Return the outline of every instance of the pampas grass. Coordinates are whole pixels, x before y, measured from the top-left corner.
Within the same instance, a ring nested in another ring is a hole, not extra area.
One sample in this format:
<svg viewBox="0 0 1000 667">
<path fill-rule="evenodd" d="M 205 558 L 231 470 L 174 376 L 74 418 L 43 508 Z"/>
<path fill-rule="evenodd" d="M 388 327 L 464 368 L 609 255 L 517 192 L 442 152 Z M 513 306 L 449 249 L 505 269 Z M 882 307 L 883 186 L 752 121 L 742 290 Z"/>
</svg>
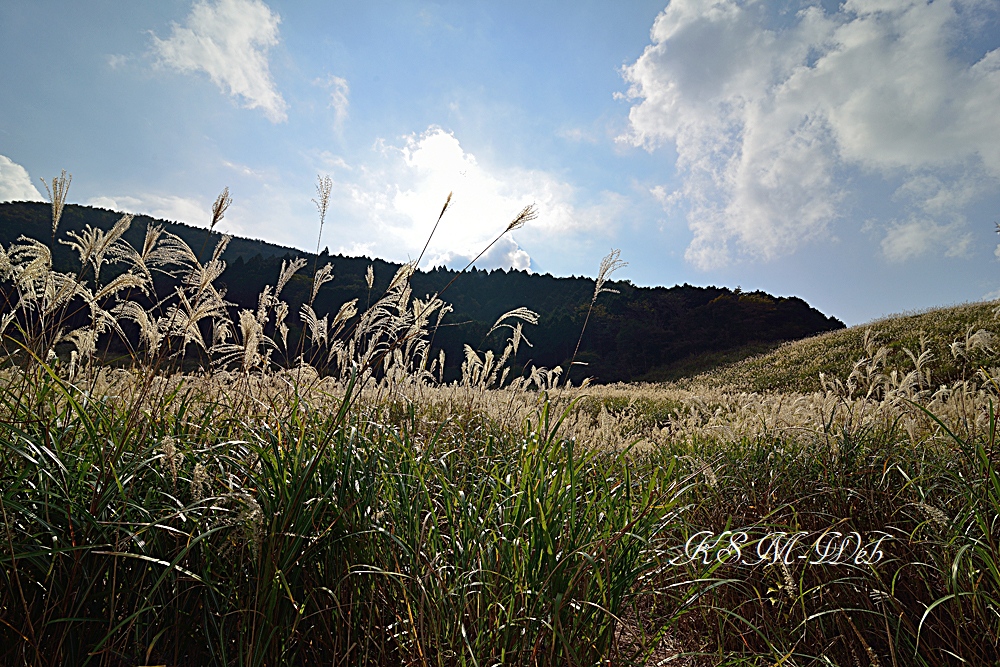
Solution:
<svg viewBox="0 0 1000 667">
<path fill-rule="evenodd" d="M 432 334 L 450 308 L 441 293 L 415 299 L 409 284 L 417 263 L 405 264 L 363 311 L 354 300 L 317 314 L 316 296 L 333 269 L 314 267 L 309 301 L 293 314 L 280 295 L 306 260 L 284 264 L 253 309 L 234 307 L 216 282 L 224 273 L 225 235 L 205 264 L 178 238 L 150 225 L 142 249 L 123 243 L 119 225 L 109 232 L 87 229 L 67 242 L 78 253 L 77 276 L 52 271 L 50 244 L 23 238 L 0 252 L 4 363 L 0 366 L 0 665 L 899 665 L 994 664 L 1000 659 L 1000 476 L 996 446 L 998 377 L 989 322 L 970 323 L 949 340 L 934 332 L 906 339 L 894 320 L 785 347 L 784 357 L 769 356 L 678 385 L 569 386 L 562 369 L 531 368 L 520 377 L 510 372 L 535 313 L 522 308 L 502 314 L 489 333 L 511 333 L 501 354 L 466 347 L 461 381 L 444 385 Z M 880 536 L 877 558 L 814 563 L 821 542 L 836 535 Z M 744 534 L 736 543 L 745 555 L 773 551 L 775 536 L 802 550 L 740 562 L 726 541 L 688 557 L 692 544 Z M 811 358 L 839 360 L 805 389 L 798 344 Z M 113 336 L 134 348 L 126 363 L 101 364 L 100 345 Z M 616 250 L 601 263 L 591 308 L 612 272 L 623 265 Z M 787 378 L 758 392 L 718 378 Z M 53 231 L 70 177 L 53 180 Z M 290 318 L 303 322 L 301 346 L 287 349 Z M 153 274 L 176 283 L 167 294 L 154 294 Z M 230 203 L 225 190 L 213 210 L 213 228 Z M 521 211 L 503 233 L 529 221 L 534 210 Z M 205 366 L 195 371 L 184 359 L 195 348 Z M 99 283 L 102 267 L 114 267 L 114 277 Z"/>
</svg>

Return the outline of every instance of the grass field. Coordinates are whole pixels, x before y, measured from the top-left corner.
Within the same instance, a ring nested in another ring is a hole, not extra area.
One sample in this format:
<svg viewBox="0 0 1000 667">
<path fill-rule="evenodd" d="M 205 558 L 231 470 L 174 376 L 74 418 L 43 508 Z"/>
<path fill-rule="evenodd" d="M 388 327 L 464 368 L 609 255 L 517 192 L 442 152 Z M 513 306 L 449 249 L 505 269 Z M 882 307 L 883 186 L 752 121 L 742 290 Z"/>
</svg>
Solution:
<svg viewBox="0 0 1000 667">
<path fill-rule="evenodd" d="M 430 342 L 444 295 L 414 300 L 404 266 L 387 292 L 362 313 L 352 304 L 324 317 L 304 308 L 301 317 L 310 339 L 290 352 L 280 288 L 303 263 L 293 263 L 261 297 L 258 311 L 231 312 L 212 282 L 224 271 L 218 247 L 209 262 L 152 228 L 143 249 L 125 248 L 111 231 L 70 239 L 82 259 L 77 277 L 52 272 L 44 242 L 24 240 L 0 254 L 7 308 L 2 315 L 6 349 L 0 384 L 0 507 L 4 525 L 0 562 L 0 665 L 96 665 L 989 665 L 1000 660 L 1000 484 L 991 305 L 966 306 L 824 335 L 674 385 L 565 386 L 558 368 L 509 377 L 531 311 L 508 313 L 496 323 L 512 332 L 503 355 L 467 350 L 462 381 L 442 387 Z M 132 321 L 134 354 L 122 368 L 99 365 L 99 343 Z M 130 296 L 150 290 L 155 271 L 170 271 L 182 285 L 146 309 Z M 67 311 L 82 304 L 91 317 L 84 327 L 67 331 Z M 195 351 L 212 364 L 201 372 L 179 372 Z M 98 273 L 110 259 L 126 268 L 105 285 Z M 54 182 L 53 240 L 57 232 L 62 183 Z M 314 295 L 330 273 L 313 267 Z"/>
<path fill-rule="evenodd" d="M 964 379 L 981 366 L 990 366 L 997 363 L 992 336 L 975 335 L 982 330 L 989 333 L 999 328 L 995 314 L 997 304 L 984 302 L 937 309 L 915 314 L 904 314 L 786 344 L 775 350 L 733 364 L 721 365 L 695 378 L 693 383 L 720 385 L 743 391 L 818 391 L 825 388 L 820 374 L 833 379 L 849 378 L 859 360 L 873 358 L 881 348 L 885 348 L 885 358 L 878 363 L 889 368 L 916 369 L 916 362 L 923 354 L 922 367 L 933 361 L 934 382 L 947 384 Z"/>
</svg>

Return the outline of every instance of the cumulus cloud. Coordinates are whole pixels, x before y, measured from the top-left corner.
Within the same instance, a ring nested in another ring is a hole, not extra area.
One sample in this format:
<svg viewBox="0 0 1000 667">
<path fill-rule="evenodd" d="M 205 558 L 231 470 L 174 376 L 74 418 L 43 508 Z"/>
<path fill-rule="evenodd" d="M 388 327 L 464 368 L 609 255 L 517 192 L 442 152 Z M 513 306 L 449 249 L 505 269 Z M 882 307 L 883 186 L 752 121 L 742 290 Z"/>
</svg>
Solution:
<svg viewBox="0 0 1000 667">
<path fill-rule="evenodd" d="M 20 165 L 14 162 L 5 156 L 0 155 L 0 202 L 15 201 L 44 201 L 44 197 L 32 183 L 27 171 Z"/>
<path fill-rule="evenodd" d="M 422 133 L 408 136 L 400 147 L 380 143 L 381 165 L 353 165 L 351 181 L 337 183 L 338 204 L 361 223 L 339 232 L 347 237 L 340 251 L 361 247 L 385 257 L 417 257 L 449 192 L 454 192 L 452 201 L 424 257 L 422 266 L 440 265 L 463 266 L 500 234 L 524 206 L 535 203 L 540 217 L 496 244 L 476 264 L 483 268 L 530 268 L 531 257 L 519 241 L 529 240 L 550 243 L 579 231 L 610 231 L 623 204 L 615 195 L 604 195 L 596 205 L 580 206 L 574 188 L 546 171 L 515 168 L 501 169 L 485 167 L 475 156 L 464 149 L 455 135 L 433 125 Z"/>
<path fill-rule="evenodd" d="M 768 259 L 794 251 L 803 242 L 829 236 L 831 223 L 840 215 L 848 192 L 847 170 L 890 179 L 903 175 L 906 182 L 898 194 L 906 206 L 925 214 L 967 204 L 982 191 L 960 185 L 963 178 L 996 183 L 1000 171 L 1000 48 L 971 61 L 960 59 L 957 47 L 995 8 L 975 0 L 848 0 L 831 13 L 803 2 L 799 12 L 775 18 L 768 4 L 729 0 L 672 0 L 653 25 L 650 44 L 640 58 L 623 70 L 634 104 L 630 111 L 630 132 L 621 139 L 653 150 L 667 142 L 675 147 L 684 185 L 674 193 L 661 192 L 663 201 L 684 203 L 693 238 L 685 257 L 703 269 L 724 264 L 739 256 Z M 925 217 L 889 227 L 882 248 L 888 258 L 904 259 L 939 245 L 955 255 L 964 242 L 963 224 L 954 218 L 934 221 Z"/>
<path fill-rule="evenodd" d="M 504 236 L 487 250 L 475 263 L 481 268 L 494 268 L 498 267 L 525 270 L 531 270 L 531 258 L 527 251 L 520 247 L 516 241 L 508 236 Z M 430 263 L 436 265 L 443 265 L 456 268 L 461 268 L 467 265 L 475 259 L 479 252 L 467 252 L 446 251 L 437 253 Z M 484 247 L 487 241 L 484 239 Z"/>
<path fill-rule="evenodd" d="M 277 90 L 269 70 L 268 50 L 279 41 L 278 26 L 281 18 L 260 0 L 217 0 L 213 2 L 202 0 L 195 3 L 183 26 L 173 23 L 170 37 L 161 40 L 154 35 L 154 51 L 160 64 L 188 73 L 201 71 L 207 74 L 220 89 L 232 96 L 241 98 L 245 107 L 251 109 L 261 109 L 269 120 L 276 123 L 287 120 L 287 104 Z"/>
</svg>

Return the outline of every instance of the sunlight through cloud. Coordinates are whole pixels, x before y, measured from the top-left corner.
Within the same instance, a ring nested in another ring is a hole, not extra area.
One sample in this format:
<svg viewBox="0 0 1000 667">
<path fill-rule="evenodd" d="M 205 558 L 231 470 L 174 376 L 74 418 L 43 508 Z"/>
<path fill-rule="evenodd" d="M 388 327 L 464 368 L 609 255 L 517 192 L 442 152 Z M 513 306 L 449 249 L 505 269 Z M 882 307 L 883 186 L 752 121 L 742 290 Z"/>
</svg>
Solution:
<svg viewBox="0 0 1000 667">
<path fill-rule="evenodd" d="M 397 257 L 418 254 L 449 191 L 455 195 L 426 253 L 423 265 L 463 266 L 493 240 L 525 205 L 536 203 L 540 217 L 518 232 L 516 238 L 506 236 L 478 261 L 477 266 L 528 269 L 532 259 L 517 239 L 544 239 L 550 242 L 558 235 L 611 229 L 623 203 L 608 193 L 598 206 L 580 207 L 574 203 L 576 194 L 572 186 L 543 171 L 518 168 L 497 169 L 481 164 L 474 154 L 465 151 L 454 134 L 434 125 L 421 134 L 410 135 L 400 147 L 381 143 L 376 147 L 384 159 L 378 167 L 363 167 L 360 177 L 341 185 L 346 206 L 367 220 L 361 229 L 349 230 L 366 249 Z"/>
</svg>

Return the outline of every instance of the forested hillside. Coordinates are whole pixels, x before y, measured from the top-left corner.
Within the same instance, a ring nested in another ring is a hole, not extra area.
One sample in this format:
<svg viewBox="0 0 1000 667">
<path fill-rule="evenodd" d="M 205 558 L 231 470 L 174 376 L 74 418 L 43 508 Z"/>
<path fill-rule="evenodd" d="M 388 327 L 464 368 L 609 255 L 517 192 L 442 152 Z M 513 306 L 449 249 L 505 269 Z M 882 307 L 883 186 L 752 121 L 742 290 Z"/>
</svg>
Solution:
<svg viewBox="0 0 1000 667">
<path fill-rule="evenodd" d="M 842 322 L 819 312 L 797 297 L 775 297 L 762 292 L 743 292 L 726 288 L 685 286 L 648 288 L 635 286 L 627 281 L 612 281 L 607 284 L 621 293 L 601 295 L 590 317 L 577 360 L 588 364 L 574 368 L 573 379 L 590 376 L 599 382 L 670 379 L 705 370 L 722 361 L 731 361 L 785 342 L 844 327 Z M 566 366 L 572 356 L 594 292 L 593 278 L 558 278 L 519 271 L 473 269 L 457 278 L 441 297 L 454 306 L 435 336 L 433 345 L 447 354 L 446 379 L 457 375 L 463 356 L 462 345 L 468 342 L 481 348 L 500 348 L 505 329 L 486 336 L 498 316 L 522 305 L 540 314 L 539 324 L 525 332 L 533 347 L 521 348 L 516 365 Z M 261 289 L 276 282 L 282 262 L 301 255 L 311 263 L 282 292 L 294 314 L 308 297 L 315 255 L 296 249 L 248 239 L 234 238 L 223 256 L 228 266 L 217 283 L 226 287 L 226 300 L 254 309 Z M 341 303 L 357 297 L 361 308 L 384 292 L 399 265 L 375 259 L 323 254 L 317 264 L 333 263 L 335 279 L 320 290 L 315 309 L 317 313 L 336 312 Z M 0 241 L 6 248 L 21 235 L 48 242 L 51 238 L 51 211 L 47 203 L 0 203 Z M 108 230 L 121 216 L 117 212 L 76 205 L 67 205 L 60 224 L 60 236 L 88 225 Z M 156 220 L 207 260 L 221 237 L 219 233 L 174 222 Z M 450 283 L 457 272 L 441 268 L 416 273 L 411 281 L 415 295 L 434 294 Z M 70 247 L 56 243 L 53 262 L 56 270 L 76 273 L 80 268 Z M 155 221 L 145 216 L 136 216 L 124 239 L 140 248 L 147 225 Z M 289 318 L 292 341 L 302 329 L 296 315 Z M 365 277 L 369 265 L 374 269 L 374 286 L 370 292 Z"/>
</svg>

